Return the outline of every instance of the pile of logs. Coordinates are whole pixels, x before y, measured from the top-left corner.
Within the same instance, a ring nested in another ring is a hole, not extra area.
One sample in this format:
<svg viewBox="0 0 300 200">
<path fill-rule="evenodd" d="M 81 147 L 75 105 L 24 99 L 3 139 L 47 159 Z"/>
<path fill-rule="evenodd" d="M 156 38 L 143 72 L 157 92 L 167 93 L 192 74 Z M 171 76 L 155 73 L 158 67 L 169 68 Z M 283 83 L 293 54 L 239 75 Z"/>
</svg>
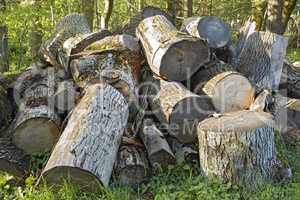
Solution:
<svg viewBox="0 0 300 200">
<path fill-rule="evenodd" d="M 13 84 L 6 88 L 0 87 L 0 127 L 7 127 L 10 118 L 15 118 L 0 140 L 0 170 L 5 170 L 19 177 L 24 177 L 30 169 L 30 155 L 51 151 L 51 155 L 41 172 L 39 182 L 45 181 L 50 185 L 59 185 L 66 179 L 87 190 L 96 190 L 99 185 L 108 186 L 113 175 L 123 183 L 136 188 L 146 180 L 151 171 L 181 162 L 198 162 L 205 175 L 215 175 L 223 180 L 242 185 L 258 186 L 274 177 L 279 162 L 276 157 L 275 140 L 275 130 L 279 130 L 290 140 L 295 140 L 295 135 L 300 134 L 298 115 L 300 110 L 299 89 L 294 83 L 298 83 L 300 71 L 284 60 L 287 44 L 287 38 L 268 32 L 256 32 L 254 23 L 249 21 L 242 30 L 237 45 L 232 42 L 229 26 L 218 17 L 193 17 L 185 20 L 180 31 L 170 22 L 167 14 L 157 8 L 147 7 L 135 20 L 131 20 L 117 35 L 105 30 L 91 32 L 86 19 L 78 14 L 71 14 L 63 18 L 57 25 L 53 35 L 41 46 L 41 53 L 45 56 L 40 62 L 32 64 Z M 18 106 L 16 115 L 13 114 L 13 104 Z"/>
</svg>

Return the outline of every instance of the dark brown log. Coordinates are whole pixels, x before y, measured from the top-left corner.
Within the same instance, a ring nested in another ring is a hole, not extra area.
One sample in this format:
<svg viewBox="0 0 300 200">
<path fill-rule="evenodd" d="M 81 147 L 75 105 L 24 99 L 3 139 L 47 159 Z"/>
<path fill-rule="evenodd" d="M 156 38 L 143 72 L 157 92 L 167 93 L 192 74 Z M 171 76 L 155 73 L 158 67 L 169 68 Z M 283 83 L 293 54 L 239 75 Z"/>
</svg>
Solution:
<svg viewBox="0 0 300 200">
<path fill-rule="evenodd" d="M 168 143 L 164 137 L 163 133 L 159 130 L 153 122 L 152 119 L 146 118 L 143 124 L 142 129 L 139 135 L 143 142 L 146 148 L 148 156 L 151 166 L 155 168 L 166 167 L 169 165 L 171 165 L 175 164 L 175 157 Z"/>
<path fill-rule="evenodd" d="M 254 32 L 248 36 L 242 49 L 238 57 L 236 66 L 238 71 L 245 75 L 250 80 L 253 85 L 255 85 L 258 93 L 264 89 L 274 90 L 278 90 L 281 76 L 282 69 L 288 41 L 285 37 L 273 33 L 267 32 Z"/>
<path fill-rule="evenodd" d="M 286 59 L 284 62 L 282 74 L 280 82 L 280 87 L 279 85 L 280 92 L 282 95 L 286 95 L 291 98 L 300 98 L 300 65 L 297 65 L 299 66 L 289 63 Z"/>
<path fill-rule="evenodd" d="M 263 112 L 239 111 L 210 118 L 200 123 L 198 127 L 199 149 L 201 167 L 206 175 L 214 175 L 220 178 L 224 181 L 229 182 L 253 189 L 259 186 L 272 178 L 274 174 L 273 168 L 277 162 L 276 159 L 276 155 L 273 122 L 272 115 Z"/>
<path fill-rule="evenodd" d="M 150 104 L 153 112 L 163 125 L 167 125 L 169 129 L 170 134 L 178 139 L 181 143 L 192 143 L 196 141 L 197 135 L 197 128 L 198 123 L 206 118 L 214 112 L 214 108 L 211 101 L 209 97 L 205 96 L 199 96 L 191 92 L 185 88 L 182 84 L 175 82 L 168 82 L 161 80 L 160 82 L 159 91 Z"/>
<path fill-rule="evenodd" d="M 149 165 L 146 154 L 142 148 L 134 146 L 135 145 L 122 145 L 120 148 L 117 160 L 115 166 L 115 171 L 116 175 L 120 180 L 122 184 L 129 186 L 133 188 L 138 188 L 146 179 L 149 173 Z"/>
<path fill-rule="evenodd" d="M 82 35 L 87 34 L 91 32 L 87 19 L 79 14 L 73 13 L 61 19 L 61 21 L 56 25 L 56 29 L 54 33 L 52 35 L 41 47 L 41 52 L 44 56 L 47 61 L 54 65 L 60 64 L 62 66 L 66 69 L 68 69 L 68 58 L 62 53 L 63 51 L 63 45 L 66 40 L 77 35 Z"/>
<path fill-rule="evenodd" d="M 128 115 L 128 104 L 122 94 L 111 86 L 106 84 L 94 84 L 87 88 L 84 96 L 73 111 L 67 125 L 53 151 L 46 166 L 43 171 L 41 177 L 50 185 L 56 185 L 63 184 L 65 179 L 85 190 L 97 190 L 100 184 L 107 186 L 109 182 L 122 138 L 127 123 Z"/>
<path fill-rule="evenodd" d="M 0 84 L 0 87 L 0 122 L 0 137 L 2 134 L 2 130 L 6 128 L 8 128 L 7 127 L 11 121 L 12 120 L 13 110 L 11 103 L 9 100 L 6 92 L 5 89 L 4 90 Z"/>
<path fill-rule="evenodd" d="M 10 139 L 6 138 L 0 138 L 0 171 L 4 171 L 18 178 L 22 179 L 29 173 L 30 167 L 30 156 L 26 155 L 23 151 L 19 149 L 12 143 Z"/>
<path fill-rule="evenodd" d="M 151 69 L 154 73 L 164 79 L 172 81 L 182 81 L 187 79 L 200 68 L 200 66 L 209 61 L 210 51 L 205 41 L 190 36 L 184 33 L 178 31 L 175 27 L 167 18 L 162 15 L 154 15 L 156 16 L 149 17 L 143 20 L 139 25 L 136 32 L 137 37 L 140 39 L 146 56 Z"/>
<path fill-rule="evenodd" d="M 0 26 L 0 72 L 4 72 L 8 71 L 9 67 L 8 47 L 8 39 L 7 35 L 8 33 L 7 26 Z"/>
<path fill-rule="evenodd" d="M 189 34 L 195 37 L 197 37 L 207 41 L 210 48 L 215 48 L 213 49 L 222 48 L 226 46 L 229 46 L 231 42 L 231 36 L 229 26 L 228 24 L 218 17 L 214 16 L 208 16 L 204 17 L 195 17 L 187 18 L 183 23 L 180 30 Z"/>
</svg>

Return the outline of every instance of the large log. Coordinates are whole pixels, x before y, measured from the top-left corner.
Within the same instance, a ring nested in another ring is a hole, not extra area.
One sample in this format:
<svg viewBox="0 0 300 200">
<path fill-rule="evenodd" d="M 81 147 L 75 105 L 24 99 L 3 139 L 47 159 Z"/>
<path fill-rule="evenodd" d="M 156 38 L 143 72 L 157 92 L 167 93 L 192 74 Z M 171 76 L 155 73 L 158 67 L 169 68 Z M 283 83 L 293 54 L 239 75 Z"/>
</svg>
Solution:
<svg viewBox="0 0 300 200">
<path fill-rule="evenodd" d="M 218 17 L 214 16 L 206 16 L 204 17 L 191 17 L 186 19 L 183 23 L 180 30 L 189 34 L 195 37 L 197 37 L 203 39 L 207 41 L 210 48 L 215 48 L 213 49 L 222 48 L 226 46 L 229 46 L 231 42 L 231 36 L 229 26 L 228 24 Z"/>
<path fill-rule="evenodd" d="M 158 129 L 154 123 L 151 118 L 145 118 L 144 121 L 142 128 L 139 135 L 143 142 L 147 151 L 148 156 L 151 166 L 155 168 L 166 167 L 169 165 L 171 165 L 175 164 L 175 157 L 168 143 L 164 137 L 163 133 Z"/>
<path fill-rule="evenodd" d="M 168 126 L 170 134 L 177 138 L 180 142 L 187 143 L 192 143 L 196 141 L 197 136 L 196 132 L 197 132 L 196 128 L 198 123 L 206 118 L 214 112 L 214 108 L 211 101 L 209 97 L 203 96 L 199 96 L 191 92 L 185 88 L 182 84 L 175 82 L 167 82 L 161 79 L 160 83 L 159 90 L 156 96 L 154 97 L 152 102 L 150 102 L 153 112 L 156 116 L 163 124 Z"/>
<path fill-rule="evenodd" d="M 0 138 L 0 171 L 4 171 L 15 176 L 16 177 L 21 179 L 25 177 L 29 172 L 30 168 L 30 156 L 26 155 L 23 151 L 19 149 L 12 143 L 10 139 L 6 138 Z"/>
<path fill-rule="evenodd" d="M 253 85 L 255 85 L 258 93 L 264 89 L 274 90 L 278 90 L 282 71 L 284 57 L 285 57 L 288 40 L 284 37 L 273 33 L 267 32 L 254 32 L 248 36 L 242 49 L 238 57 L 236 66 L 238 71 L 245 75 L 250 80 Z"/>
<path fill-rule="evenodd" d="M 200 66 L 209 61 L 210 51 L 206 42 L 200 39 L 197 39 L 186 34 L 178 31 L 175 27 L 167 18 L 162 15 L 154 15 L 156 16 L 149 17 L 143 20 L 139 25 L 136 32 L 137 37 L 140 39 L 146 56 L 151 69 L 154 73 L 162 78 L 174 81 L 182 81 L 187 79 L 198 70 Z"/>
<path fill-rule="evenodd" d="M 217 117 L 210 118 L 200 123 L 198 127 L 199 151 L 201 167 L 206 175 L 214 175 L 220 178 L 224 181 L 245 186 L 249 186 L 253 189 L 265 182 L 273 177 L 273 168 L 277 161 L 276 159 L 273 122 L 272 115 L 262 112 L 240 111 L 222 115 Z"/>
<path fill-rule="evenodd" d="M 100 83 L 89 86 L 86 90 L 84 96 L 73 111 L 67 125 L 53 151 L 42 173 L 42 178 L 51 185 L 63 184 L 65 178 L 83 189 L 90 190 L 94 190 L 98 189 L 99 184 L 108 185 L 121 141 L 123 133 L 127 123 L 128 115 L 128 105 L 122 94 L 109 85 Z"/>
<path fill-rule="evenodd" d="M 300 65 L 297 66 L 288 62 L 286 59 L 284 62 L 282 74 L 279 87 L 280 91 L 283 95 L 286 95 L 291 98 L 300 98 Z"/>
</svg>

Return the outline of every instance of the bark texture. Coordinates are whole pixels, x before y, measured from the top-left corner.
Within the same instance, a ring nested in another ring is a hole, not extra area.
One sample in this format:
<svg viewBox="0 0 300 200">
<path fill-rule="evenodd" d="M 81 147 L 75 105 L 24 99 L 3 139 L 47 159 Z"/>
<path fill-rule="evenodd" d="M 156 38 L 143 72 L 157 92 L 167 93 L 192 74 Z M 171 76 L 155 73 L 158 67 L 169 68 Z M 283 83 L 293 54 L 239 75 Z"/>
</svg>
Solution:
<svg viewBox="0 0 300 200">
<path fill-rule="evenodd" d="M 8 71 L 9 67 L 8 47 L 8 36 L 7 38 L 8 31 L 7 26 L 0 26 L 0 72 L 4 72 Z"/>
<path fill-rule="evenodd" d="M 105 186 L 108 185 L 121 141 L 123 133 L 127 123 L 128 115 L 128 105 L 122 94 L 112 87 L 106 84 L 95 84 L 88 87 L 84 96 L 74 110 L 63 133 L 55 147 L 47 164 L 42 173 L 42 177 L 51 185 L 63 183 L 63 178 L 67 179 L 73 183 L 86 190 L 97 190 L 99 182 Z"/>
<path fill-rule="evenodd" d="M 162 15 L 154 15 L 156 16 L 149 17 L 143 20 L 139 25 L 136 32 L 137 37 L 139 38 L 143 47 L 149 65 L 152 71 L 157 75 L 164 79 L 172 81 L 182 81 L 187 79 L 200 68 L 200 66 L 209 61 L 210 52 L 207 44 L 203 40 L 197 39 L 181 32 L 178 32 L 174 25 L 165 17 Z"/>
<path fill-rule="evenodd" d="M 284 95 L 286 95 L 291 98 L 300 98 L 300 64 L 297 68 L 297 66 L 292 64 L 285 60 L 284 62 L 282 74 L 280 82 L 280 88 L 279 86 L 280 92 Z"/>
<path fill-rule="evenodd" d="M 0 116 L 0 132 L 8 126 L 11 121 L 11 120 L 13 113 L 13 109 L 11 103 L 8 98 L 6 90 L 1 86 L 0 87 L 0 111 L 1 109 Z M 0 133 L 0 137 L 2 134 L 3 133 Z"/>
<path fill-rule="evenodd" d="M 238 112 L 225 114 L 224 116 L 210 118 L 200 123 L 198 127 L 199 149 L 201 167 L 206 175 L 214 175 L 227 182 L 227 181 L 248 187 L 250 186 L 253 189 L 259 186 L 266 181 L 273 177 L 273 168 L 276 162 L 273 121 L 271 115 L 263 112 L 240 111 Z"/>
</svg>

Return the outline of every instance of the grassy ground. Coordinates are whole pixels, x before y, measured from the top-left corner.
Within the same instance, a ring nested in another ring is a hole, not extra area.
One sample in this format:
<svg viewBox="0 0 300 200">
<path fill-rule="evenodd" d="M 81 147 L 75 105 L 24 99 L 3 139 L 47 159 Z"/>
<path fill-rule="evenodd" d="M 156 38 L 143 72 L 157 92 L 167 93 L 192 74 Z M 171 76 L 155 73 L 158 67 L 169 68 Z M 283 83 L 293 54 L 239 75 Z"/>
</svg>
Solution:
<svg viewBox="0 0 300 200">
<path fill-rule="evenodd" d="M 113 181 L 112 185 L 107 189 L 99 187 L 98 193 L 85 193 L 79 190 L 77 187 L 67 183 L 57 188 L 52 188 L 48 187 L 44 184 L 38 188 L 34 187 L 36 179 L 34 176 L 30 176 L 23 184 L 16 184 L 13 177 L 0 172 L 0 200 L 12 200 L 16 199 L 35 200 L 86 200 L 90 199 L 109 200 L 131 200 L 135 199 L 156 200 L 201 200 L 214 200 L 218 199 L 231 200 L 281 200 L 300 200 L 300 144 L 287 146 L 278 138 L 277 145 L 278 157 L 285 165 L 291 167 L 294 177 L 290 180 L 282 180 L 265 185 L 261 190 L 254 192 L 250 192 L 242 188 L 229 184 L 223 184 L 212 178 L 205 178 L 201 176 L 198 163 L 193 166 L 185 165 L 170 167 L 154 174 L 138 191 L 134 191 L 121 185 L 117 181 Z M 289 59 L 293 62 L 300 60 L 300 50 L 293 49 L 288 52 Z M 40 169 L 45 158 L 41 156 L 36 158 L 33 167 L 33 175 Z"/>
</svg>

